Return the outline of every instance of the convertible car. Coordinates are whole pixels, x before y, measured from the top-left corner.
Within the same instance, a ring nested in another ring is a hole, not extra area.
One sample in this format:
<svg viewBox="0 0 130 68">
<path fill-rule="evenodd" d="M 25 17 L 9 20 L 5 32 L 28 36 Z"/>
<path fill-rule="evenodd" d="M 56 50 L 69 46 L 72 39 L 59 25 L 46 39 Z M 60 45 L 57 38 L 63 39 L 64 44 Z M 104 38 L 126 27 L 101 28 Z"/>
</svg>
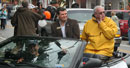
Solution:
<svg viewBox="0 0 130 68">
<path fill-rule="evenodd" d="M 101 64 L 99 59 L 93 58 L 91 58 L 83 57 L 83 51 L 85 47 L 85 42 L 78 39 L 63 38 L 47 37 L 29 36 L 17 36 L 15 37 L 11 37 L 1 42 L 0 43 L 0 68 L 94 68 L 127 68 L 130 66 L 130 62 L 127 61 L 130 61 L 130 55 L 122 52 L 114 52 L 114 56 L 106 61 L 106 62 Z M 85 61 L 87 60 L 91 60 L 89 62 Z"/>
</svg>

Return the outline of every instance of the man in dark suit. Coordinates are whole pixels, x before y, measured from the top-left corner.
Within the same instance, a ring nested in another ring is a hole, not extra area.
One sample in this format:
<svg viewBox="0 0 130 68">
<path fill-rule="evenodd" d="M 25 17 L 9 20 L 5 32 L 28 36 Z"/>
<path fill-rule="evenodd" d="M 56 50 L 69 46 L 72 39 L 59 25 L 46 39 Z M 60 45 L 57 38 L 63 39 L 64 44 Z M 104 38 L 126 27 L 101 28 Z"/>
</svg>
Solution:
<svg viewBox="0 0 130 68">
<path fill-rule="evenodd" d="M 76 20 L 70 19 L 67 17 L 67 10 L 65 8 L 59 7 L 57 10 L 57 16 L 59 20 L 52 24 L 51 27 L 52 32 L 52 36 L 57 37 L 70 38 L 74 38 L 79 39 L 80 37 L 80 32 L 78 22 Z"/>
</svg>

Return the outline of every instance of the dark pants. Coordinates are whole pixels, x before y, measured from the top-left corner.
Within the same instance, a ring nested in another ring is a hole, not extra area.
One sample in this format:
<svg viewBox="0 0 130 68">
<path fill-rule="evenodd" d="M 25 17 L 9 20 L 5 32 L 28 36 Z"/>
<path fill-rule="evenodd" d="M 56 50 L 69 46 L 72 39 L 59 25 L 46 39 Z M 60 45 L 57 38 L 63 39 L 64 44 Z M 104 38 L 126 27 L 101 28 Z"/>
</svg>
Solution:
<svg viewBox="0 0 130 68">
<path fill-rule="evenodd" d="M 85 57 L 92 58 L 96 58 L 102 60 L 103 62 L 107 61 L 110 57 L 102 55 L 92 54 L 88 53 L 84 53 L 83 56 Z"/>
<path fill-rule="evenodd" d="M 42 28 L 41 29 L 41 36 L 48 36 L 46 29 L 44 27 Z"/>
<path fill-rule="evenodd" d="M 1 29 L 5 29 L 6 21 L 6 19 L 1 19 Z"/>
<path fill-rule="evenodd" d="M 83 56 L 83 62 L 85 62 L 85 63 L 82 68 L 95 68 L 100 67 L 103 63 L 107 63 L 106 62 L 110 57 L 102 55 L 92 54 L 88 53 L 84 53 Z"/>
</svg>

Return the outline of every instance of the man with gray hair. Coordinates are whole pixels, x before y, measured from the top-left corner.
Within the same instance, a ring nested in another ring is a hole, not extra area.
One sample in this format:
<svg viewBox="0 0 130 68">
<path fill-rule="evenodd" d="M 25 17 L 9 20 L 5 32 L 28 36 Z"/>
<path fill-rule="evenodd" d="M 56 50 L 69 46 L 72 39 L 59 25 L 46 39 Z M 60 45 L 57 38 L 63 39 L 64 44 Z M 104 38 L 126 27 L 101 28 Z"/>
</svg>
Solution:
<svg viewBox="0 0 130 68">
<path fill-rule="evenodd" d="M 83 30 L 81 39 L 87 41 L 85 42 L 90 42 L 88 43 L 87 43 L 84 51 L 84 56 L 86 57 L 97 58 L 101 59 L 101 61 L 105 62 L 105 60 L 112 56 L 113 56 L 114 46 L 114 38 L 118 30 L 117 31 L 117 26 L 115 22 L 112 19 L 105 16 L 105 11 L 103 7 L 101 6 L 96 6 L 94 9 L 94 13 L 92 19 L 87 21 L 85 25 L 84 24 L 84 28 Z"/>
</svg>

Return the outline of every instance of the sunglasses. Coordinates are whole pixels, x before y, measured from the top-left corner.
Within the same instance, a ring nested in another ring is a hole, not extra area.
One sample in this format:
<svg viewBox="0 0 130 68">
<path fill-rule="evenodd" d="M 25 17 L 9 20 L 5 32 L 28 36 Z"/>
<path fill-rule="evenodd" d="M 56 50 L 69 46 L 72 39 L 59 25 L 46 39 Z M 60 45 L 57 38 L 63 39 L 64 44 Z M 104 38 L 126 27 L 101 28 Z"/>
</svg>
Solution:
<svg viewBox="0 0 130 68">
<path fill-rule="evenodd" d="M 99 15 L 104 14 L 105 14 L 105 11 L 101 12 L 96 14 L 101 14 Z"/>
</svg>

